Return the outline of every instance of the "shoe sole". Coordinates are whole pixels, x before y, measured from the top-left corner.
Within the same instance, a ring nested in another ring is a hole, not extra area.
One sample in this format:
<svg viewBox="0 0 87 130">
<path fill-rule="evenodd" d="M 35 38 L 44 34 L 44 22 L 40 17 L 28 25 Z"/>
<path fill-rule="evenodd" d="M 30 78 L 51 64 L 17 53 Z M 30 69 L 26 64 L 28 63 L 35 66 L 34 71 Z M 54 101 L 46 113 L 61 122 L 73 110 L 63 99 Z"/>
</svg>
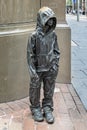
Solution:
<svg viewBox="0 0 87 130">
<path fill-rule="evenodd" d="M 37 120 L 33 117 L 34 121 L 39 122 L 43 122 L 44 120 L 45 119 Z"/>
<path fill-rule="evenodd" d="M 52 122 L 50 122 L 46 120 L 47 123 L 49 124 L 53 124 L 54 123 L 54 119 Z"/>
<path fill-rule="evenodd" d="M 34 121 L 39 122 L 43 122 L 44 120 L 45 119 L 41 120 L 35 120 L 34 118 Z"/>
</svg>

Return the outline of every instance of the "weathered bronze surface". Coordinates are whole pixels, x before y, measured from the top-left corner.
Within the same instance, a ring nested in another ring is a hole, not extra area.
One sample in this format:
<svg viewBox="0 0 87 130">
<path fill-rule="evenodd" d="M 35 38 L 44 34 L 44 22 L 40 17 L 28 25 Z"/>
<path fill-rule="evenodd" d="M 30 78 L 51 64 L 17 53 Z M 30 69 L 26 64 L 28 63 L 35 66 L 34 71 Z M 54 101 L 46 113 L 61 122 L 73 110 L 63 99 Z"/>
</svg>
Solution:
<svg viewBox="0 0 87 130">
<path fill-rule="evenodd" d="M 57 36 L 55 32 L 55 28 L 57 23 L 57 18 L 56 20 L 55 13 L 50 8 L 46 7 L 42 7 L 38 12 L 37 17 L 37 23 L 35 31 L 32 33 L 31 38 L 30 36 L 28 40 L 27 53 L 27 58 L 30 77 L 30 82 L 29 97 L 31 105 L 30 106 L 33 116 L 35 121 L 42 121 L 43 119 L 41 111 L 40 100 L 40 95 L 41 83 L 43 83 L 43 94 L 44 96 L 41 102 L 42 103 L 42 107 L 45 113 L 45 116 L 48 123 L 53 123 L 54 121 L 53 114 L 52 116 L 53 104 L 53 98 L 55 86 L 55 83 L 57 75 L 59 68 L 59 63 L 60 53 L 58 45 Z"/>
</svg>

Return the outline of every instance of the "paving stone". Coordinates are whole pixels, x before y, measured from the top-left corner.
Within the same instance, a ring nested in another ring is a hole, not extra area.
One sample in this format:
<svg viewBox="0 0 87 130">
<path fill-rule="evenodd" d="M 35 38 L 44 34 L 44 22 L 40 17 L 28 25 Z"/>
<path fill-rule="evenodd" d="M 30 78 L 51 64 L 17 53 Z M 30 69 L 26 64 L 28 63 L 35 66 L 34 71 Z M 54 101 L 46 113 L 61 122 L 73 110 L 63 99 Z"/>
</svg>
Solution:
<svg viewBox="0 0 87 130">
<path fill-rule="evenodd" d="M 1 104 L 0 105 L 0 114 L 2 112 L 4 114 L 8 114 L 13 112 L 13 110 L 5 103 Z"/>
<path fill-rule="evenodd" d="M 72 121 L 75 121 L 79 119 L 80 121 L 82 119 L 81 115 L 78 110 L 77 108 L 70 108 L 69 111 L 70 116 Z"/>
<path fill-rule="evenodd" d="M 23 100 L 21 101 L 29 105 L 29 97 L 25 98 L 20 100 Z"/>
<path fill-rule="evenodd" d="M 73 125 L 70 119 L 70 118 L 65 117 L 65 118 L 60 116 L 57 118 L 56 119 L 54 124 L 49 126 L 49 130 L 74 130 Z"/>
<path fill-rule="evenodd" d="M 84 122 L 86 129 L 87 127 L 87 118 L 84 120 L 82 121 Z"/>
<path fill-rule="evenodd" d="M 41 122 L 43 123 L 38 123 L 36 127 L 36 130 L 51 130 L 49 128 L 49 124 L 45 123 Z"/>
<path fill-rule="evenodd" d="M 56 87 L 55 86 L 54 93 L 56 93 L 60 92 L 60 88 Z"/>
<path fill-rule="evenodd" d="M 74 96 L 73 98 L 77 106 L 78 105 L 82 105 L 82 103 L 78 96 Z"/>
<path fill-rule="evenodd" d="M 35 126 L 36 127 L 33 119 L 26 118 L 23 123 L 23 130 L 35 130 Z"/>
<path fill-rule="evenodd" d="M 5 130 L 3 129 L 8 130 L 9 125 L 8 127 L 9 123 L 9 120 L 11 119 L 9 119 L 5 116 L 4 120 L 3 118 L 0 118 L 0 130 Z"/>
<path fill-rule="evenodd" d="M 23 113 L 23 118 L 30 117 L 31 113 L 30 108 L 28 108 L 24 110 Z"/>
<path fill-rule="evenodd" d="M 80 98 L 86 109 L 87 109 L 87 87 L 85 83 L 85 82 L 87 79 L 79 80 L 79 81 L 78 83 L 78 79 L 75 79 L 71 82 L 73 82 L 73 85 L 77 92 Z"/>
<path fill-rule="evenodd" d="M 65 101 L 70 100 L 74 101 L 73 100 L 73 99 L 70 93 L 63 93 L 63 94 Z"/>
<path fill-rule="evenodd" d="M 87 78 L 87 76 L 83 71 L 79 70 L 74 70 L 76 71 L 73 70 L 72 74 L 73 78 L 75 78 L 82 79 Z"/>
<path fill-rule="evenodd" d="M 81 62 L 81 58 L 77 58 L 79 59 L 74 59 L 71 61 L 73 66 L 75 64 L 81 66 L 85 65 L 85 64 L 82 60 Z"/>
<path fill-rule="evenodd" d="M 70 85 L 67 85 L 71 95 L 74 97 L 75 96 L 77 96 L 77 94 L 72 84 L 68 84 Z"/>
<path fill-rule="evenodd" d="M 73 73 L 73 71 L 76 71 L 74 70 L 79 71 L 86 69 L 87 69 L 87 65 L 82 65 L 76 64 L 72 64 L 71 67 L 72 71 L 70 72 Z"/>
<path fill-rule="evenodd" d="M 84 121 L 78 121 L 80 120 L 74 122 L 75 128 L 75 130 L 87 130 L 87 126 L 85 125 Z"/>
<path fill-rule="evenodd" d="M 75 110 L 76 106 L 75 103 L 72 97 L 69 93 L 63 93 L 65 101 L 66 104 L 68 109 L 74 108 Z"/>
<path fill-rule="evenodd" d="M 54 98 L 54 114 L 56 118 L 59 114 L 60 113 L 68 113 L 66 105 L 63 97 L 61 93 L 55 93 Z"/>
<path fill-rule="evenodd" d="M 83 71 L 87 76 L 87 69 L 84 69 Z M 87 65 L 87 60 L 86 63 Z"/>
<path fill-rule="evenodd" d="M 85 117 L 87 114 L 86 110 L 82 104 L 78 104 L 77 106 L 80 113 L 82 117 Z"/>
<path fill-rule="evenodd" d="M 22 130 L 22 123 L 16 122 L 15 122 L 11 119 L 10 118 L 8 119 L 9 118 L 4 119 L 6 118 L 0 120 L 0 130 Z"/>
<path fill-rule="evenodd" d="M 66 84 L 62 84 L 61 86 L 60 84 L 60 88 L 62 92 L 67 92 L 68 94 L 69 91 Z"/>
<path fill-rule="evenodd" d="M 0 110 L 0 117 L 4 114 L 5 114 L 3 110 Z"/>
<path fill-rule="evenodd" d="M 82 59 L 87 55 L 87 52 L 83 52 L 85 51 L 81 52 L 80 54 L 80 52 L 76 54 L 76 57 Z"/>
<path fill-rule="evenodd" d="M 8 103 L 0 104 L 0 110 L 6 111 L 6 108 L 8 108 L 12 109 L 12 112 L 10 114 L 10 110 L 8 114 L 5 114 L 1 113 L 0 120 L 0 130 L 3 130 L 7 128 L 7 130 L 79 130 L 79 123 L 81 123 L 80 128 L 81 126 L 82 130 L 85 130 L 85 126 L 87 129 L 87 113 L 80 101 L 77 95 L 72 86 L 72 84 L 56 84 L 56 88 L 57 90 L 55 91 L 53 101 L 54 99 L 54 109 L 53 113 L 55 118 L 55 123 L 50 125 L 44 120 L 43 122 L 39 123 L 35 122 L 32 118 L 31 112 L 29 107 L 28 106 L 27 102 L 28 98 L 23 99 L 15 101 Z M 23 107 L 21 106 L 25 104 L 26 104 L 24 109 Z"/>
<path fill-rule="evenodd" d="M 16 101 L 16 104 L 22 108 L 23 109 L 25 109 L 29 107 L 30 106 L 22 101 L 20 102 L 21 101 Z"/>
<path fill-rule="evenodd" d="M 21 108 L 16 102 L 16 101 L 8 103 L 7 103 L 9 106 L 13 111 L 17 111 L 21 110 Z"/>
</svg>

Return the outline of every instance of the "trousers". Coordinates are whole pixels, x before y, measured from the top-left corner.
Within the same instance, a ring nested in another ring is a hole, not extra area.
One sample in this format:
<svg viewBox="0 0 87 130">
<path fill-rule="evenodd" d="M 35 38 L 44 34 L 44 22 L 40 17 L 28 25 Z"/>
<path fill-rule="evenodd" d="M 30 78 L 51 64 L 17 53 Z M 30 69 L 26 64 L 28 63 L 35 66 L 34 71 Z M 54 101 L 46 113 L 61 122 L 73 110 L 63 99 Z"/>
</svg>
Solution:
<svg viewBox="0 0 87 130">
<path fill-rule="evenodd" d="M 43 92 L 44 98 L 42 100 L 42 108 L 46 107 L 44 106 L 50 106 L 48 107 L 53 108 L 53 97 L 55 85 L 55 81 L 57 76 L 58 70 L 55 71 L 54 69 L 50 69 L 49 71 L 43 72 L 39 72 L 37 73 L 39 78 L 38 80 L 34 81 L 31 79 L 30 83 L 29 94 L 30 103 L 31 103 L 30 107 L 31 109 L 35 108 L 40 107 L 40 97 L 41 83 L 43 83 L 43 90 L 44 94 Z"/>
</svg>

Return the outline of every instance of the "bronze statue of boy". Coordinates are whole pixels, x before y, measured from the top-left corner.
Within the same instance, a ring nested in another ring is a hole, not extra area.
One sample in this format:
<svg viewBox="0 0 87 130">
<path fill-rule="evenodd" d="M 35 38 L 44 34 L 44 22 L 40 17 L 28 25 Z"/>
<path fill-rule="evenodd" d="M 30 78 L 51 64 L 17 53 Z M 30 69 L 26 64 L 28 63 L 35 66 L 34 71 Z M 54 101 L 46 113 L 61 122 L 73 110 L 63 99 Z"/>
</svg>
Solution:
<svg viewBox="0 0 87 130">
<path fill-rule="evenodd" d="M 58 67 L 59 58 L 60 54 L 58 45 L 57 41 L 57 37 L 54 31 L 56 26 L 57 20 L 54 13 L 51 9 L 47 7 L 43 7 L 38 11 L 37 18 L 37 24 L 36 29 L 34 33 L 32 33 L 31 38 L 30 37 L 28 41 L 27 52 L 27 59 L 29 68 L 30 76 L 30 85 L 29 96 L 31 105 L 30 106 L 31 110 L 34 120 L 39 122 L 44 120 L 44 118 L 45 117 L 47 122 L 49 123 L 53 123 L 54 122 L 54 118 L 52 113 L 53 109 L 53 97 L 55 85 L 55 81 L 57 76 L 58 70 L 59 65 Z M 44 97 L 42 101 L 42 105 L 41 107 L 40 100 L 40 96 L 41 82 L 43 82 Z M 43 114 L 42 112 L 43 109 Z M 44 115 L 44 117 L 42 116 Z"/>
</svg>

